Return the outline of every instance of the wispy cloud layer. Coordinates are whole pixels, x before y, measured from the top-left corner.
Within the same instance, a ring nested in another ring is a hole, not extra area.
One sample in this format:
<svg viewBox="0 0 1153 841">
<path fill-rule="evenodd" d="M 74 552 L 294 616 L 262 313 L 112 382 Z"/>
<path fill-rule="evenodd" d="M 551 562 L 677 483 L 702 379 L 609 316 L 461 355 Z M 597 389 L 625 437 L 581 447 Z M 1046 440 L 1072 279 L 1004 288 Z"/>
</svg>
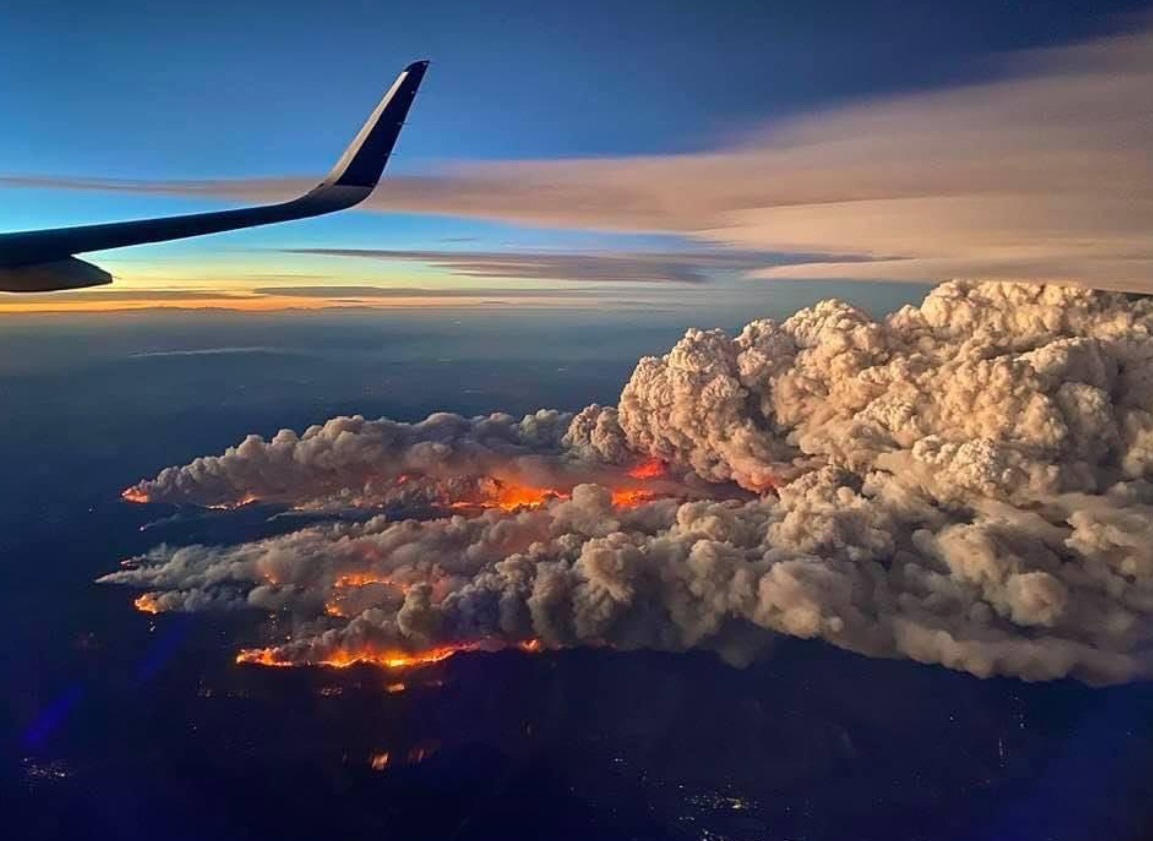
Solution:
<svg viewBox="0 0 1153 841">
<path fill-rule="evenodd" d="M 740 250 L 804 253 L 811 256 L 754 270 L 760 276 L 924 280 L 950 276 L 1076 280 L 1101 286 L 1153 292 L 1153 124 L 1148 115 L 1149 91 L 1153 90 L 1153 28 L 1015 58 L 1000 81 L 867 102 L 791 120 L 727 148 L 687 155 L 475 164 L 429 175 L 389 178 L 369 201 L 372 209 L 474 217 L 553 227 L 673 232 Z M 154 183 L 21 177 L 5 179 L 10 184 L 253 199 L 282 197 L 311 184 L 315 179 Z M 494 254 L 470 262 L 461 257 L 463 271 L 488 276 Z M 532 272 L 523 262 L 509 261 L 504 271 Z"/>
<path fill-rule="evenodd" d="M 693 284 L 706 282 L 715 272 L 745 272 L 764 265 L 768 257 L 754 254 L 715 252 L 651 252 L 589 253 L 493 251 L 401 250 L 346 248 L 293 248 L 286 253 L 357 257 L 389 261 L 412 262 L 432 265 L 466 277 L 600 282 L 685 283 Z"/>
</svg>

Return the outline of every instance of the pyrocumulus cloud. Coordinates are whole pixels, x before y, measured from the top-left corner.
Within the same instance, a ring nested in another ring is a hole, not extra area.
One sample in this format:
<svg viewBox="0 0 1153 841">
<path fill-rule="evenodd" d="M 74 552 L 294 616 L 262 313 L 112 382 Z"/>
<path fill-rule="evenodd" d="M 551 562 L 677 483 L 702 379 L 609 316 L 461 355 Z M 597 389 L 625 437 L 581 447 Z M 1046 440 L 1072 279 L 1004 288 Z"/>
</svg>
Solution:
<svg viewBox="0 0 1153 841">
<path fill-rule="evenodd" d="M 737 336 L 692 329 L 666 356 L 641 359 L 616 406 L 590 406 L 574 416 L 545 411 L 524 418 L 435 415 L 416 425 L 341 417 L 297 434 L 285 430 L 267 441 L 254 436 L 224 453 L 170 469 L 126 491 L 127 498 L 224 507 L 261 499 L 309 509 L 427 506 L 419 520 L 382 515 L 361 523 L 316 524 L 291 534 L 229 547 L 161 546 L 102 579 L 145 589 L 139 605 L 153 611 L 247 608 L 292 614 L 294 634 L 246 657 L 266 664 L 347 663 L 381 654 L 506 644 L 715 650 L 735 664 L 756 657 L 777 633 L 812 638 L 873 656 L 909 658 L 974 673 L 1043 680 L 1069 676 L 1104 684 L 1145 676 L 1153 584 L 1153 302 L 1070 287 L 950 282 L 936 288 L 921 305 L 876 321 L 841 301 L 824 301 L 783 321 L 755 320 Z"/>
</svg>

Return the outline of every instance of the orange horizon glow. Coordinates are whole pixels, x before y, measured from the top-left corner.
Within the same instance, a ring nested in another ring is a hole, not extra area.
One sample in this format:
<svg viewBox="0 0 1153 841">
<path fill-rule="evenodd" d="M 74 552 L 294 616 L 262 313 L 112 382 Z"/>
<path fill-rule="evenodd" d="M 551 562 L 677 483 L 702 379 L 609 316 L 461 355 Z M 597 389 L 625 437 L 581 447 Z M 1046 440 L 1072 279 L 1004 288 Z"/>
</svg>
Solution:
<svg viewBox="0 0 1153 841">
<path fill-rule="evenodd" d="M 526 294 L 511 288 L 506 295 L 494 289 L 478 295 L 447 296 L 415 292 L 410 296 L 382 297 L 339 296 L 331 298 L 318 298 L 309 296 L 267 295 L 210 290 L 220 297 L 194 296 L 193 291 L 187 299 L 172 295 L 170 289 L 158 288 L 155 292 L 164 293 L 163 297 L 150 297 L 147 291 L 141 291 L 139 297 L 117 297 L 104 301 L 91 297 L 80 300 L 68 300 L 66 291 L 57 298 L 50 293 L 30 300 L 28 296 L 16 295 L 0 296 L 0 316 L 31 314 L 91 314 L 161 310 L 262 312 L 279 312 L 361 309 L 400 309 L 440 307 L 447 308 L 490 308 L 495 303 L 521 308 L 548 309 L 566 308 L 576 303 L 586 305 L 596 302 L 590 299 L 575 302 L 552 296 Z"/>
</svg>

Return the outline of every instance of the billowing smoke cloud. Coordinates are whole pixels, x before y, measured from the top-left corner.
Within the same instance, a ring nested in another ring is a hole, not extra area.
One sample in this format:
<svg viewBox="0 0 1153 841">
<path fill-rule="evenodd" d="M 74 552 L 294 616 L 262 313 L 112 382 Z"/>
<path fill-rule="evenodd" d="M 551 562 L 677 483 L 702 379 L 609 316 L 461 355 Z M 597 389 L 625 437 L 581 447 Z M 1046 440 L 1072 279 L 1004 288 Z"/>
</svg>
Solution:
<svg viewBox="0 0 1153 841">
<path fill-rule="evenodd" d="M 298 620 L 292 638 L 243 657 L 269 664 L 391 662 L 401 653 L 504 644 L 714 649 L 733 662 L 748 661 L 780 633 L 822 640 L 855 651 L 1037 681 L 1067 676 L 1104 684 L 1147 675 L 1153 576 L 1153 301 L 1069 287 L 951 282 L 936 288 L 923 303 L 876 321 L 843 302 L 825 301 L 782 322 L 755 320 L 737 336 L 692 329 L 666 356 L 641 360 L 615 407 L 591 406 L 573 417 L 544 411 L 518 422 L 506 416 L 468 420 L 441 414 L 415 425 L 341 417 L 297 436 L 286 431 L 168 471 L 125 492 L 132 498 L 223 506 L 263 498 L 300 506 L 381 504 L 412 485 L 457 511 L 421 520 L 372 519 L 360 524 L 321 525 L 235 547 L 161 547 L 101 580 L 146 588 L 141 606 L 153 611 L 237 607 L 288 612 Z M 527 497 L 505 492 L 525 485 L 557 491 Z"/>
<path fill-rule="evenodd" d="M 790 119 L 737 145 L 685 155 L 484 163 L 429 175 L 389 177 L 366 205 L 379 210 L 466 216 L 557 227 L 671 232 L 741 250 L 804 253 L 803 261 L 774 266 L 767 258 L 758 273 L 766 277 L 818 277 L 932 281 L 944 277 L 1058 280 L 1146 292 L 1153 290 L 1153 124 L 1148 118 L 1149 91 L 1153 89 L 1153 31 L 1147 27 L 1135 33 L 1020 57 L 999 80 L 962 87 L 872 101 Z M 253 199 L 279 198 L 310 187 L 316 179 L 147 183 L 17 177 L 7 183 Z"/>
<path fill-rule="evenodd" d="M 383 419 L 368 422 L 362 417 L 341 417 L 308 428 L 302 435 L 284 429 L 267 442 L 254 434 L 221 455 L 199 458 L 185 467 L 164 469 L 154 480 L 142 482 L 125 494 L 159 502 L 185 502 L 208 507 L 232 507 L 252 498 L 312 507 L 379 504 L 397 499 L 398 479 L 414 476 L 451 482 L 462 477 L 484 477 L 500 473 L 525 475 L 526 479 L 548 471 L 556 463 L 544 456 L 558 453 L 570 416 L 557 412 L 544 410 L 518 421 L 507 414 L 469 420 L 449 413 L 435 414 L 415 425 Z M 403 502 L 408 491 L 399 492 Z"/>
</svg>

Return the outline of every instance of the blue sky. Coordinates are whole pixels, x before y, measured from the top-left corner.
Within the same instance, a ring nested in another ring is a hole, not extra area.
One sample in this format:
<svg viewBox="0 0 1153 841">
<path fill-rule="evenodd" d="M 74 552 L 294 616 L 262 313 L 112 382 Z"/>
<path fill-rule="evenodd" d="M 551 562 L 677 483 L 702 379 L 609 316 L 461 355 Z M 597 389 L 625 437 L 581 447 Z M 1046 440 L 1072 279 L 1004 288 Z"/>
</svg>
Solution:
<svg viewBox="0 0 1153 841">
<path fill-rule="evenodd" d="M 8 0 L 0 8 L 0 114 L 0 175 L 174 180 L 324 174 L 401 66 L 425 56 L 434 62 L 389 172 L 416 173 L 462 161 L 571 158 L 693 152 L 793 115 L 885 94 L 963 84 L 995 75 L 1005 51 L 1068 43 L 1115 30 L 1126 14 L 1147 5 L 1128 2 L 788 2 L 645 0 L 545 4 L 534 0 L 384 2 L 364 0 L 241 2 L 230 0 L 104 0 Z M 165 275 L 195 281 L 196 266 L 242 265 L 245 272 L 290 273 L 296 264 L 273 250 L 284 247 L 454 248 L 467 241 L 469 249 L 647 250 L 681 247 L 676 238 L 557 230 L 437 216 L 347 213 L 311 221 L 117 253 L 102 262 L 130 279 Z M 229 203 L 86 191 L 5 188 L 0 206 L 0 231 L 182 212 Z M 327 258 L 322 269 L 343 278 L 459 282 L 445 272 Z"/>
</svg>

